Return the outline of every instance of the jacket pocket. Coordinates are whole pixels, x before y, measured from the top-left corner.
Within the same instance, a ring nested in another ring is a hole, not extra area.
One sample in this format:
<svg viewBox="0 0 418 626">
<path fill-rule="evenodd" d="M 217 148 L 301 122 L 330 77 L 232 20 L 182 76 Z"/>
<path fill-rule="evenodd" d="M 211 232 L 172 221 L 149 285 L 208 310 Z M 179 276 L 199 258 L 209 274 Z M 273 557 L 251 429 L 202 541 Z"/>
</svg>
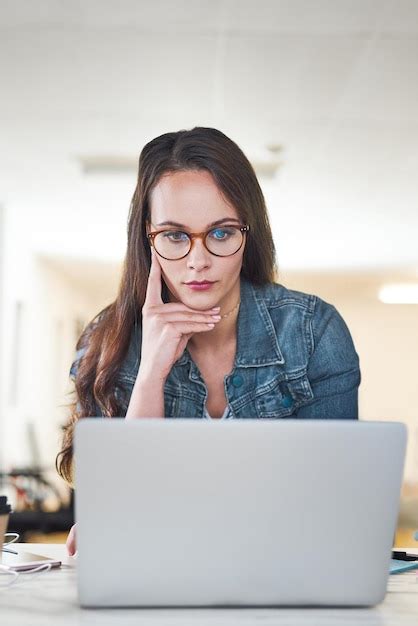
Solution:
<svg viewBox="0 0 418 626">
<path fill-rule="evenodd" d="M 274 379 L 257 391 L 255 402 L 257 414 L 258 418 L 281 418 L 290 416 L 296 412 L 299 408 L 311 402 L 315 398 L 306 372 L 304 372 L 290 376 L 283 380 Z"/>
<path fill-rule="evenodd" d="M 177 417 L 178 405 L 179 402 L 176 393 L 170 388 L 165 387 L 164 394 L 164 407 L 165 417 L 168 418 Z"/>
</svg>

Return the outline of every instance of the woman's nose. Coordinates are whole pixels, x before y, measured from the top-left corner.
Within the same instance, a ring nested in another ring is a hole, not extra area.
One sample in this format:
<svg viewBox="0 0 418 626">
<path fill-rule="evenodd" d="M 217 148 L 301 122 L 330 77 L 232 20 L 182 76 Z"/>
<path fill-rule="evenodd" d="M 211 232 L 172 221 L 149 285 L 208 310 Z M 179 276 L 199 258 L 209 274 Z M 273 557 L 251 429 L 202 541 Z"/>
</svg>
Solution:
<svg viewBox="0 0 418 626">
<path fill-rule="evenodd" d="M 209 251 L 205 247 L 201 240 L 195 239 L 193 242 L 191 249 L 187 257 L 187 265 L 189 269 L 201 270 L 209 266 L 211 262 L 210 255 Z"/>
</svg>

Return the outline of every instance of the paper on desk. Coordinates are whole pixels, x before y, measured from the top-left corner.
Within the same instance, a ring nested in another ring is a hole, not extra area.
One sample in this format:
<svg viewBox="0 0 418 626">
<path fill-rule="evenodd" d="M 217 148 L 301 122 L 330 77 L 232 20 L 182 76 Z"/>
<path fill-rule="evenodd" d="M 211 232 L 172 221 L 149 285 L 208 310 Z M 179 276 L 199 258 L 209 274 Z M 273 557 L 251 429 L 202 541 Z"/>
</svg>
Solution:
<svg viewBox="0 0 418 626">
<path fill-rule="evenodd" d="M 418 572 L 415 570 L 411 570 L 394 575 L 390 575 L 388 581 L 387 592 L 418 593 Z"/>
</svg>

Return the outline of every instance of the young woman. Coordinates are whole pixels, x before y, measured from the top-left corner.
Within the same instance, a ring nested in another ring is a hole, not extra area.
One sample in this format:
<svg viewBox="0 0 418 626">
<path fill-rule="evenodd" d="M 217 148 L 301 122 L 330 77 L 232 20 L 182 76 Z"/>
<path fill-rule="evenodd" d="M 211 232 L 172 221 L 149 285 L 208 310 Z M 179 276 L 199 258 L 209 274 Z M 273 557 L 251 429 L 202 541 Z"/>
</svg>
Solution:
<svg viewBox="0 0 418 626">
<path fill-rule="evenodd" d="M 312 295 L 286 289 L 275 281 L 275 251 L 264 199 L 253 168 L 237 144 L 214 128 L 196 127 L 191 130 L 167 133 L 154 139 L 144 146 L 139 159 L 138 181 L 130 207 L 127 253 L 117 299 L 92 320 L 78 340 L 76 358 L 69 373 L 75 382 L 76 397 L 56 465 L 61 476 L 72 484 L 72 447 L 74 423 L 86 416 L 138 418 L 142 417 L 226 419 L 245 418 L 358 419 L 359 360 L 348 329 L 335 307 Z M 75 551 L 75 527 L 66 542 L 70 553 Z"/>
</svg>

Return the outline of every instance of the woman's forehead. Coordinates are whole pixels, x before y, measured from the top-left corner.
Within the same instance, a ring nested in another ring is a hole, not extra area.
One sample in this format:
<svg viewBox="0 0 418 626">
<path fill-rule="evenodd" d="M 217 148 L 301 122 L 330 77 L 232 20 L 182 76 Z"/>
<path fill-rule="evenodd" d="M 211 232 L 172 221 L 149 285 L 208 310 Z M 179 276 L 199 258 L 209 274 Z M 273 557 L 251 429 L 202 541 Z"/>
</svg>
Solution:
<svg viewBox="0 0 418 626">
<path fill-rule="evenodd" d="M 171 173 L 163 176 L 151 192 L 150 200 L 151 220 L 153 224 L 167 221 L 171 221 L 187 225 L 193 223 L 197 226 L 199 222 L 203 227 L 223 218 L 238 218 L 238 214 L 234 207 L 230 205 L 220 192 L 211 174 L 205 171 L 187 171 Z"/>
</svg>

